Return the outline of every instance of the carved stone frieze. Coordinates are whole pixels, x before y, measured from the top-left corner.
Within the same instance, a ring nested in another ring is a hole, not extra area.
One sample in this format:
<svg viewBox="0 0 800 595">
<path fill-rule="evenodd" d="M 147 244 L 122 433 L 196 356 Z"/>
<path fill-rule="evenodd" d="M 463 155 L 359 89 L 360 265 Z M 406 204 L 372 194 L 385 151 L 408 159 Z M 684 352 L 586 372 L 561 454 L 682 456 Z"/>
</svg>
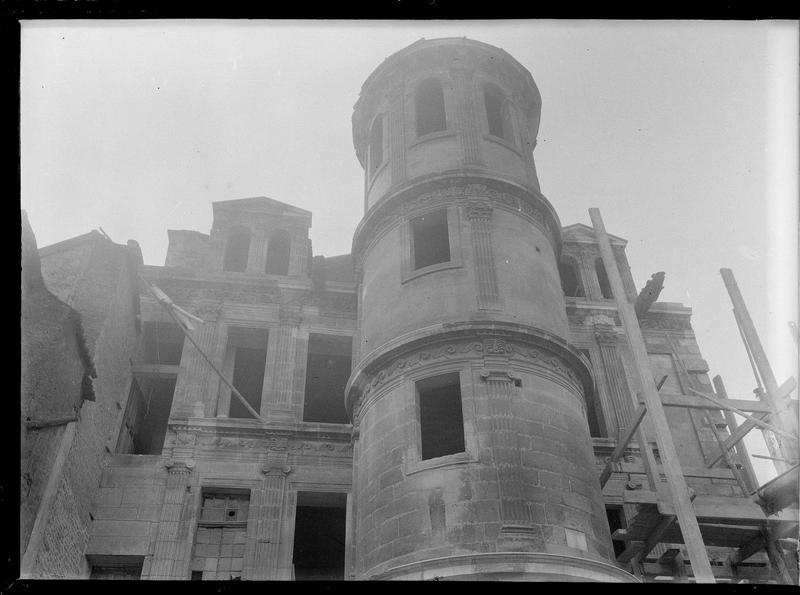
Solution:
<svg viewBox="0 0 800 595">
<path fill-rule="evenodd" d="M 688 330 L 692 330 L 691 324 L 688 317 L 679 317 L 665 316 L 654 314 L 650 314 L 638 321 L 642 329 L 663 330 L 677 330 L 681 331 Z"/>
</svg>

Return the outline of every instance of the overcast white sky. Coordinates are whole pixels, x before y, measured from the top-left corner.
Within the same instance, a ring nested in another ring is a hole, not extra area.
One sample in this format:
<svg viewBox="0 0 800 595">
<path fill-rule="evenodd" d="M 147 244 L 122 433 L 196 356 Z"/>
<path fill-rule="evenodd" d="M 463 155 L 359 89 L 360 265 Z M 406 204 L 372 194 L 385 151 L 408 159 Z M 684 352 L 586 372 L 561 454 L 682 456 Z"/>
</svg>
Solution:
<svg viewBox="0 0 800 595">
<path fill-rule="evenodd" d="M 792 22 L 434 21 L 430 22 L 258 21 L 23 21 L 21 64 L 21 198 L 41 247 L 102 227 L 116 242 L 139 241 L 147 264 L 164 264 L 168 229 L 210 230 L 212 201 L 266 196 L 313 211 L 313 251 L 329 256 L 349 252 L 353 232 L 363 213 L 363 177 L 352 146 L 351 113 L 364 79 L 388 56 L 422 37 L 464 36 L 502 47 L 531 71 L 543 98 L 542 121 L 535 157 L 542 190 L 558 211 L 562 224 L 590 223 L 587 209 L 599 206 L 609 232 L 628 239 L 628 256 L 638 289 L 657 270 L 667 271 L 662 301 L 682 302 L 694 309 L 693 325 L 712 374 L 722 374 L 731 397 L 750 398 L 755 385 L 718 268 L 732 267 L 779 380 L 797 374 L 797 351 L 787 323 L 797 320 L 798 23 Z M 770 463 L 754 460 L 762 483 L 775 473 Z M 769 454 L 755 431 L 748 441 L 752 453 Z"/>
</svg>

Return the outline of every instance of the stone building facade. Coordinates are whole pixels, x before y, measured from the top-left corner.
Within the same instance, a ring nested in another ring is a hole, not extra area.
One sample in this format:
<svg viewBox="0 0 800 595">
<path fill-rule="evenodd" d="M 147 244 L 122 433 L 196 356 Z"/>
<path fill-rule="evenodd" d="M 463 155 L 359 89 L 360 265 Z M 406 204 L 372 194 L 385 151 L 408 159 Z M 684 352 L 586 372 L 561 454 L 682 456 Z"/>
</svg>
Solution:
<svg viewBox="0 0 800 595">
<path fill-rule="evenodd" d="M 365 214 L 354 235 L 352 253 L 328 258 L 313 255 L 308 235 L 312 213 L 263 196 L 215 203 L 211 233 L 171 229 L 165 266 L 136 264 L 134 246 L 93 251 L 101 237 L 41 250 L 45 280 L 86 318 L 97 369 L 95 411 L 80 423 L 87 437 L 71 449 L 89 448 L 93 475 L 81 476 L 81 542 L 73 547 L 82 561 L 63 568 L 43 555 L 30 570 L 32 576 L 197 580 L 386 579 L 480 579 L 630 581 L 655 579 L 688 580 L 680 543 L 659 543 L 635 569 L 625 559 L 625 530 L 641 520 L 641 503 L 630 496 L 646 484 L 641 451 L 634 440 L 603 488 L 597 479 L 637 408 L 638 379 L 592 228 L 579 224 L 565 226 L 540 190 L 533 157 L 542 100 L 530 73 L 506 52 L 465 38 L 420 41 L 386 59 L 365 82 L 353 114 L 355 154 L 365 170 Z M 662 379 L 662 392 L 691 399 L 689 388 L 710 390 L 711 384 L 692 329 L 689 307 L 657 301 L 640 320 L 655 378 Z M 730 431 L 720 411 L 707 420 L 691 408 L 666 408 L 684 473 L 697 498 L 749 502 L 732 469 L 706 465 L 718 447 L 714 433 Z M 732 550 L 723 538 L 708 545 L 720 579 L 772 580 L 765 556 L 757 554 L 735 568 L 727 562 Z M 183 309 L 202 319 L 189 339 L 145 285 L 155 285 Z M 610 237 L 629 301 L 637 297 L 622 238 Z M 253 418 L 214 368 L 231 381 L 260 419 Z M 745 452 L 736 461 L 748 482 L 755 482 Z M 106 301 L 85 294 L 93 287 Z"/>
</svg>

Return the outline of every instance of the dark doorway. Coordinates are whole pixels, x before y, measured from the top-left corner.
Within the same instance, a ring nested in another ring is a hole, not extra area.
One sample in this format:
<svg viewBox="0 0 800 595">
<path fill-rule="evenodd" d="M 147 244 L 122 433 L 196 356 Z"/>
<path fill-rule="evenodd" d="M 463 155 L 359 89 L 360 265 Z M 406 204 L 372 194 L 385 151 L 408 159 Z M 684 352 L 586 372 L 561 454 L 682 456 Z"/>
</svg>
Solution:
<svg viewBox="0 0 800 595">
<path fill-rule="evenodd" d="M 298 492 L 295 523 L 293 558 L 295 580 L 344 580 L 346 528 L 346 493 L 311 492 Z"/>
<path fill-rule="evenodd" d="M 421 456 L 423 460 L 464 452 L 465 448 L 462 406 L 459 373 L 452 373 L 426 379 L 417 383 L 419 403 L 421 440 Z"/>
<path fill-rule="evenodd" d="M 176 378 L 144 378 L 133 383 L 129 397 L 116 451 L 122 454 L 130 454 L 145 455 L 162 453 L 176 382 Z"/>
</svg>

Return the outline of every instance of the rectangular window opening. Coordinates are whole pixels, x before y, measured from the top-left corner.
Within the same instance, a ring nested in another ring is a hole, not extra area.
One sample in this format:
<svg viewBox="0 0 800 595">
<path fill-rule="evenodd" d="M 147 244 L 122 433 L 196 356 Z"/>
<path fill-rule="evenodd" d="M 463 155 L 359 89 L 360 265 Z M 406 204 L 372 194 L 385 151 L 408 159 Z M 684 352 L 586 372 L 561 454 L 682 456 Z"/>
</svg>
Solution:
<svg viewBox="0 0 800 595">
<path fill-rule="evenodd" d="M 101 556 L 92 556 L 88 557 L 90 565 L 90 579 L 97 580 L 137 580 L 141 579 L 144 557 L 140 556 L 114 555 L 103 555 Z"/>
<path fill-rule="evenodd" d="M 411 219 L 412 247 L 413 261 L 415 270 L 436 264 L 450 261 L 451 256 L 450 251 L 447 211 L 443 209 Z"/>
<path fill-rule="evenodd" d="M 208 489 L 203 491 L 202 500 L 191 565 L 191 580 L 241 580 L 243 565 L 250 497 L 248 490 L 226 490 Z"/>
<path fill-rule="evenodd" d="M 351 372 L 352 358 L 352 337 L 318 334 L 311 333 L 309 337 L 303 415 L 303 421 L 309 422 L 345 424 L 349 422 L 344 405 L 344 391 Z"/>
<path fill-rule="evenodd" d="M 463 416 L 459 374 L 451 373 L 419 381 L 416 385 L 418 395 L 420 422 L 421 446 L 421 459 L 425 460 L 462 452 L 465 451 Z"/>
<path fill-rule="evenodd" d="M 343 580 L 345 573 L 346 508 L 346 493 L 306 492 L 297 493 L 293 555 L 294 574 L 296 580 Z"/>
<path fill-rule="evenodd" d="M 176 384 L 176 378 L 144 378 L 133 381 L 117 445 L 116 452 L 122 454 L 150 455 L 155 454 L 160 455 L 162 452 Z"/>
<path fill-rule="evenodd" d="M 143 346 L 142 359 L 144 364 L 175 365 L 179 365 L 180 363 L 185 336 L 177 324 L 157 321 L 145 321 L 143 325 Z"/>
<path fill-rule="evenodd" d="M 260 329 L 233 327 L 229 329 L 227 353 L 224 368 L 233 385 L 256 412 L 260 411 L 267 355 L 268 333 L 267 329 Z M 234 418 L 255 419 L 235 395 L 231 393 L 228 417 Z M 229 388 L 223 385 L 221 390 L 231 392 Z"/>
<path fill-rule="evenodd" d="M 616 507 L 608 506 L 606 509 L 608 523 L 610 531 L 612 535 L 616 530 L 624 528 L 623 517 L 623 511 L 621 507 Z M 624 551 L 626 547 L 625 541 L 622 540 L 612 539 L 612 543 L 615 557 L 619 556 Z"/>
<path fill-rule="evenodd" d="M 597 395 L 597 388 L 596 388 L 594 398 L 587 402 L 587 419 L 591 437 L 607 437 L 604 424 L 602 422 L 602 413 L 599 411 L 600 405 Z M 590 351 L 585 349 L 579 349 L 579 352 L 591 363 Z"/>
</svg>

